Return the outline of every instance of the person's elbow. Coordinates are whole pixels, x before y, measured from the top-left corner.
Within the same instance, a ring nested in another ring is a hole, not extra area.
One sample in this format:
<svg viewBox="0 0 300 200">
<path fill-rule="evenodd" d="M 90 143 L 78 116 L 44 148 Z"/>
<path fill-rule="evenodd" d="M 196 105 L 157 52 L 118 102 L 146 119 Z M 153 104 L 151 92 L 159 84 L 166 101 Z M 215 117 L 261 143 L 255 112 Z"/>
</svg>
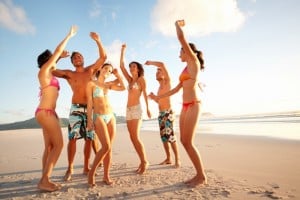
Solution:
<svg viewBox="0 0 300 200">
<path fill-rule="evenodd" d="M 107 54 L 105 53 L 101 56 L 104 61 L 107 59 Z"/>
<path fill-rule="evenodd" d="M 60 78 L 65 78 L 62 76 L 65 76 L 61 73 L 58 72 L 60 71 L 54 70 L 52 72 L 53 77 L 54 76 Z"/>
</svg>

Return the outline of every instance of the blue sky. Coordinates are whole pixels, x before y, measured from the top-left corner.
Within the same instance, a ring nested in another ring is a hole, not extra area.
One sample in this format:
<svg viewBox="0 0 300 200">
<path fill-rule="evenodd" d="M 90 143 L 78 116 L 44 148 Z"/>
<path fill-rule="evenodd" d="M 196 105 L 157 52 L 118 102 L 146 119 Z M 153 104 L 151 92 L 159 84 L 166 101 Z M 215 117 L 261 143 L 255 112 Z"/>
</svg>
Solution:
<svg viewBox="0 0 300 200">
<path fill-rule="evenodd" d="M 175 28 L 174 23 L 176 19 L 185 19 L 187 24 L 184 30 L 189 41 L 195 43 L 199 49 L 203 51 L 206 64 L 206 70 L 200 74 L 200 79 L 206 86 L 202 95 L 203 104 L 202 111 L 212 113 L 216 115 L 231 115 L 300 110 L 300 13 L 300 4 L 298 0 L 171 0 L 149 0 L 145 1 L 133 0 L 124 1 L 120 0 L 81 0 L 75 1 L 67 0 L 38 1 L 34 0 L 0 0 L 0 65 L 1 69 L 0 90 L 1 97 L 0 110 L 0 124 L 13 122 L 32 118 L 39 101 L 38 95 L 39 89 L 36 59 L 39 54 L 47 48 L 53 51 L 56 46 L 67 33 L 71 25 L 76 24 L 79 28 L 77 35 L 69 41 L 66 49 L 70 51 L 80 51 L 85 59 L 85 65 L 91 64 L 99 57 L 95 42 L 89 36 L 89 32 L 94 31 L 100 35 L 108 54 L 108 60 L 113 63 L 118 69 L 121 43 L 127 43 L 126 65 L 133 60 L 143 63 L 147 60 L 157 60 L 165 62 L 171 75 L 173 87 L 177 84 L 179 75 L 185 65 L 178 57 L 180 46 L 175 34 Z M 60 117 L 67 117 L 71 101 L 72 92 L 66 80 L 60 79 L 61 87 L 60 94 L 57 104 L 57 111 Z M 110 99 L 117 115 L 125 115 L 127 92 L 118 92 L 110 91 Z M 148 88 L 148 92 L 157 92 L 158 83 L 155 79 L 155 67 L 144 66 Z M 181 107 L 181 92 L 172 97 L 173 108 L 178 114 Z M 63 69 L 74 69 L 68 58 L 59 62 L 57 67 Z M 157 105 L 150 100 L 150 106 L 154 117 L 157 115 Z"/>
</svg>

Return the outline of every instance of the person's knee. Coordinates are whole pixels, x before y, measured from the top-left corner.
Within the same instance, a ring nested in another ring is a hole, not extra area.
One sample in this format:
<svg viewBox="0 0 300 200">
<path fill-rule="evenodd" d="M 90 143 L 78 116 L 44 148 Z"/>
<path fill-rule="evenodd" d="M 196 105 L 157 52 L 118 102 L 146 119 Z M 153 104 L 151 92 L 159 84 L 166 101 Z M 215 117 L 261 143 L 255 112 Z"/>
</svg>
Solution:
<svg viewBox="0 0 300 200">
<path fill-rule="evenodd" d="M 62 150 L 64 145 L 63 142 L 59 142 L 58 147 L 58 148 Z"/>
<path fill-rule="evenodd" d="M 136 133 L 131 133 L 130 136 L 131 141 L 134 143 L 140 142 L 139 141 L 139 139 Z"/>
<path fill-rule="evenodd" d="M 182 144 L 185 148 L 190 148 L 191 146 L 191 141 L 185 138 L 181 137 L 180 140 Z"/>
<path fill-rule="evenodd" d="M 99 149 L 99 145 L 97 141 L 95 140 L 93 140 L 92 145 L 92 147 L 96 153 Z"/>
<path fill-rule="evenodd" d="M 61 142 L 57 142 L 52 145 L 51 146 L 51 150 L 55 150 L 54 149 L 61 152 L 63 148 L 63 141 L 59 141 Z"/>
<path fill-rule="evenodd" d="M 102 145 L 102 150 L 106 153 L 108 153 L 111 149 L 111 144 L 110 143 L 106 143 Z"/>
</svg>

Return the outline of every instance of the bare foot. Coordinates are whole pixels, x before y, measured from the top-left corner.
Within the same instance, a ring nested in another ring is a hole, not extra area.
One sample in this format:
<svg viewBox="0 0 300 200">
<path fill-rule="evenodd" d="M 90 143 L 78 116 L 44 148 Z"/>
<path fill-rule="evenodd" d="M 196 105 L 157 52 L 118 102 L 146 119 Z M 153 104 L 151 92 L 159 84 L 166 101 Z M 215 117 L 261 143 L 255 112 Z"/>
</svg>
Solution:
<svg viewBox="0 0 300 200">
<path fill-rule="evenodd" d="M 196 187 L 198 186 L 207 184 L 207 181 L 205 177 L 200 177 L 196 175 L 196 176 L 189 180 L 184 183 L 191 187 Z"/>
<path fill-rule="evenodd" d="M 197 176 L 193 177 L 193 178 L 188 180 L 183 183 L 188 184 L 189 184 L 195 180 L 193 179 L 197 179 Z"/>
<path fill-rule="evenodd" d="M 89 173 L 89 171 L 83 171 L 83 175 L 88 175 Z M 95 176 L 98 176 L 100 174 L 97 172 L 95 172 Z"/>
<path fill-rule="evenodd" d="M 95 187 L 96 186 L 95 179 L 95 178 L 92 174 L 88 173 L 87 176 L 88 174 L 88 183 L 91 188 Z"/>
<path fill-rule="evenodd" d="M 72 178 L 72 172 L 73 174 L 72 170 L 68 169 L 65 174 L 64 179 L 66 181 L 70 181 Z"/>
<path fill-rule="evenodd" d="M 62 187 L 63 186 L 59 183 L 54 183 L 60 190 Z"/>
<path fill-rule="evenodd" d="M 195 180 L 189 183 L 188 185 L 191 187 L 196 187 L 204 185 L 208 184 L 207 183 L 206 179 L 199 179 Z"/>
<path fill-rule="evenodd" d="M 147 169 L 148 169 L 149 163 L 147 162 L 143 162 L 145 163 L 141 163 L 139 167 L 136 171 L 138 174 L 144 174 Z"/>
<path fill-rule="evenodd" d="M 90 169 L 84 169 L 83 172 L 84 175 L 87 175 L 89 173 Z"/>
<path fill-rule="evenodd" d="M 49 185 L 50 184 L 59 188 L 60 190 L 62 187 L 63 186 L 59 183 L 55 183 L 51 181 L 49 181 Z"/>
<path fill-rule="evenodd" d="M 89 187 L 92 188 L 96 187 L 97 186 L 96 183 L 94 183 L 90 184 L 92 183 L 88 183 Z"/>
<path fill-rule="evenodd" d="M 168 159 L 165 160 L 158 165 L 167 165 L 171 164 L 171 161 Z"/>
<path fill-rule="evenodd" d="M 39 187 L 37 188 L 43 191 L 49 192 L 53 192 L 58 190 L 62 188 L 56 185 L 57 184 L 49 183 L 43 183 L 39 182 L 37 187 Z"/>
<path fill-rule="evenodd" d="M 181 162 L 178 160 L 176 160 L 175 164 L 175 168 L 179 168 L 181 166 Z"/>
<path fill-rule="evenodd" d="M 96 187 L 97 186 L 96 183 L 91 183 L 93 184 L 88 183 L 89 187 L 92 188 Z"/>
<path fill-rule="evenodd" d="M 107 178 L 103 178 L 103 182 L 107 185 L 112 185 L 114 183 L 111 179 Z"/>
</svg>

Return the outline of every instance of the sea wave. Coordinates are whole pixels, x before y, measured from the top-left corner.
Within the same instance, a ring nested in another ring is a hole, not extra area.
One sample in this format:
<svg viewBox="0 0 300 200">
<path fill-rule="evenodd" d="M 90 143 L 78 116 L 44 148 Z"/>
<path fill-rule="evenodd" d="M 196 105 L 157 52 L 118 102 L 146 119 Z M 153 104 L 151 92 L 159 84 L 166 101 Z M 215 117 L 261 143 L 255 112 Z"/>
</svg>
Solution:
<svg viewBox="0 0 300 200">
<path fill-rule="evenodd" d="M 251 115 L 229 116 L 215 116 L 211 115 L 202 117 L 200 118 L 199 123 L 197 127 L 197 133 L 218 134 L 245 135 L 262 136 L 285 139 L 300 140 L 300 111 L 293 111 L 295 112 L 273 113 Z M 146 130 L 155 131 L 159 130 L 157 120 L 148 120 L 143 122 L 142 126 L 142 130 Z M 178 121 L 178 115 L 174 123 L 174 128 L 176 132 L 179 132 Z"/>
</svg>

